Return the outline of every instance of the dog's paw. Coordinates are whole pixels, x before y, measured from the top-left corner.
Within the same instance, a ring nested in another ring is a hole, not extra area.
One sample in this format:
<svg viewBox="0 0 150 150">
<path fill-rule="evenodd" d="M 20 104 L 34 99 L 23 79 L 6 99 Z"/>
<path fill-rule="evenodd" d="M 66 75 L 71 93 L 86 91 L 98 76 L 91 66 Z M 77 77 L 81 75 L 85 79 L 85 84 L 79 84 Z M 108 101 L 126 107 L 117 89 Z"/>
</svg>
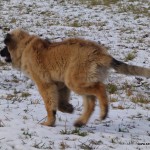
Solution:
<svg viewBox="0 0 150 150">
<path fill-rule="evenodd" d="M 101 110 L 100 119 L 101 121 L 106 119 L 108 115 L 108 108 L 106 106 L 105 110 Z"/>
<path fill-rule="evenodd" d="M 41 124 L 41 125 L 54 127 L 55 125 L 55 123 L 43 122 L 39 124 Z"/>
<path fill-rule="evenodd" d="M 75 127 L 82 127 L 86 125 L 87 124 L 81 121 L 82 120 L 77 120 L 74 124 Z"/>
<path fill-rule="evenodd" d="M 73 105 L 68 103 L 61 103 L 59 106 L 59 110 L 66 113 L 73 113 L 74 109 Z"/>
</svg>

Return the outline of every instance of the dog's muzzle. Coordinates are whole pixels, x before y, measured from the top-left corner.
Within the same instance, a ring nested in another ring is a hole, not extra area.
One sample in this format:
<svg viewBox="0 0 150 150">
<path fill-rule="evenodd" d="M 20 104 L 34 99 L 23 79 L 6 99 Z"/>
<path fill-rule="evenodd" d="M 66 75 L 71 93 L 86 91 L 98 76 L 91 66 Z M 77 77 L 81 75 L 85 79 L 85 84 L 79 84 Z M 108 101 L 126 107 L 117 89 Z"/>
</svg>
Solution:
<svg viewBox="0 0 150 150">
<path fill-rule="evenodd" d="M 11 37 L 12 36 L 8 33 L 7 35 L 6 33 L 6 36 L 4 40 L 5 45 L 6 44 L 10 41 Z"/>
<path fill-rule="evenodd" d="M 6 46 L 0 51 L 0 55 L 3 57 L 5 57 L 5 61 L 9 63 L 12 62 L 10 54 L 7 47 Z"/>
</svg>

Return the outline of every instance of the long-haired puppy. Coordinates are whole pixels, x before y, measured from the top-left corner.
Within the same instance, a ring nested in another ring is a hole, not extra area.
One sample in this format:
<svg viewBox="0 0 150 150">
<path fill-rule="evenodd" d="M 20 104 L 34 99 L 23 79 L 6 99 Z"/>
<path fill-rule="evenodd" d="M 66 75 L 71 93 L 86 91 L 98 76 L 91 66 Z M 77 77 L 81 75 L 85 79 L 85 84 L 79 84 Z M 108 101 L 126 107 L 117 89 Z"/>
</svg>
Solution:
<svg viewBox="0 0 150 150">
<path fill-rule="evenodd" d="M 107 97 L 105 84 L 103 83 L 106 78 L 108 74 L 108 70 L 111 68 L 115 69 L 118 73 L 130 75 L 135 75 L 139 76 L 150 77 L 150 69 L 126 64 L 115 59 L 110 55 L 108 54 L 106 49 L 101 45 L 99 45 L 92 41 L 75 38 L 70 38 L 65 40 L 61 42 L 55 42 L 51 43 L 35 35 L 31 35 L 27 32 L 21 29 L 15 29 L 6 35 L 4 42 L 9 52 L 13 67 L 14 67 L 22 71 L 30 77 L 34 81 L 37 86 L 40 93 L 44 101 L 47 113 L 47 120 L 41 124 L 51 126 L 55 125 L 56 113 L 57 109 L 63 111 L 72 112 L 73 110 L 72 105 L 68 103 L 69 99 L 70 91 L 73 91 L 78 94 L 82 95 L 84 102 L 84 110 L 81 116 L 76 120 L 74 125 L 78 127 L 86 124 L 94 110 L 96 98 L 99 102 L 100 108 L 100 119 L 106 119 L 108 112 L 108 97 Z M 66 109 L 70 107 L 70 110 Z"/>
</svg>

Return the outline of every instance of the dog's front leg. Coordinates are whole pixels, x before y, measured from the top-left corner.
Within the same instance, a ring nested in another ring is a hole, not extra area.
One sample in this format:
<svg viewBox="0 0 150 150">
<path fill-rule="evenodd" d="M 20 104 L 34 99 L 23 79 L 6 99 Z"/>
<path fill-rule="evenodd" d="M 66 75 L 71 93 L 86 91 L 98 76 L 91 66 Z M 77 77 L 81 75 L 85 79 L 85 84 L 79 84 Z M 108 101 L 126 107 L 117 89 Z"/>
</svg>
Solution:
<svg viewBox="0 0 150 150">
<path fill-rule="evenodd" d="M 40 124 L 48 126 L 54 126 L 56 118 L 56 113 L 58 102 L 58 95 L 57 86 L 53 83 L 49 83 L 39 82 L 39 79 L 36 83 L 38 87 L 40 93 L 44 101 L 47 113 L 47 121 L 46 121 Z"/>
</svg>

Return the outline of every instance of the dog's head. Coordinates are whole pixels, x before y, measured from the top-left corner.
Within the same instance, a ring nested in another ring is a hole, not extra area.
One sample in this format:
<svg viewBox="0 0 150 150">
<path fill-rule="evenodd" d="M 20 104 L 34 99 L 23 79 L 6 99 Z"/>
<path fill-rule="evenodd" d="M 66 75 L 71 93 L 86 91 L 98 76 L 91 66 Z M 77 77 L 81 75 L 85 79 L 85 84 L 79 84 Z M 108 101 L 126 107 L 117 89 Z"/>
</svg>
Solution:
<svg viewBox="0 0 150 150">
<path fill-rule="evenodd" d="M 25 40 L 29 35 L 27 32 L 21 29 L 16 29 L 14 30 L 13 30 L 9 33 L 7 33 L 5 38 L 4 41 L 5 45 L 6 45 L 9 51 L 9 52 L 18 48 L 19 45 L 25 43 L 22 41 L 26 41 Z"/>
<path fill-rule="evenodd" d="M 17 68 L 19 69 L 20 67 L 20 61 L 23 50 L 25 47 L 29 37 L 29 34 L 25 31 L 21 29 L 16 29 L 14 30 L 10 31 L 12 32 L 7 33 L 4 40 L 4 44 L 6 45 L 4 49 L 2 50 L 1 50 L 0 54 L 2 57 L 6 57 L 5 61 L 8 62 L 12 62 L 12 65 Z"/>
<path fill-rule="evenodd" d="M 30 49 L 41 50 L 48 48 L 48 47 L 50 43 L 49 41 L 41 39 L 41 38 L 35 35 L 31 35 L 27 32 L 21 29 L 17 29 L 13 30 L 7 34 L 6 35 L 4 41 L 4 43 L 6 46 L 0 53 L 2 57 L 6 57 L 6 62 L 10 62 L 11 60 L 13 67 L 14 67 L 20 70 L 21 64 L 21 58 L 24 50 L 30 45 Z"/>
<path fill-rule="evenodd" d="M 3 57 L 5 57 L 5 61 L 9 63 L 12 62 L 10 54 L 6 45 L 0 52 L 0 55 Z"/>
</svg>

